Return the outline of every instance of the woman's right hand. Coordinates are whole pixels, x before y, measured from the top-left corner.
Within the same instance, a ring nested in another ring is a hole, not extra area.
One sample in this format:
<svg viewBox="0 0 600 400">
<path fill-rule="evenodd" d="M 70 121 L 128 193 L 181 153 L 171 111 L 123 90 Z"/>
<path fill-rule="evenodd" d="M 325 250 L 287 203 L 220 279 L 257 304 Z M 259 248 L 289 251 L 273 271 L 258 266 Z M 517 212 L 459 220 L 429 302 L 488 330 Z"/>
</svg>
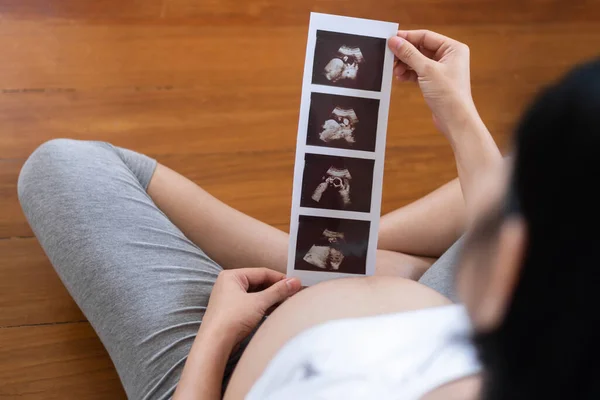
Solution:
<svg viewBox="0 0 600 400">
<path fill-rule="evenodd" d="M 431 109 L 435 124 L 450 140 L 453 130 L 459 130 L 473 118 L 479 118 L 471 94 L 469 58 L 469 49 L 467 45 L 434 32 L 425 30 L 414 30 L 410 31 L 398 31 L 398 35 L 389 39 L 388 44 L 397 59 L 394 70 L 394 74 L 398 80 L 405 81 L 417 82 L 427 103 Z"/>
<path fill-rule="evenodd" d="M 434 32 L 423 30 L 415 31 L 399 31 L 397 35 L 389 39 L 388 45 L 398 59 L 394 71 L 399 80 L 417 82 L 433 114 L 434 120 L 439 129 L 445 134 L 453 148 L 463 196 L 470 215 L 476 207 L 480 190 L 481 174 L 503 163 L 501 154 L 492 137 L 478 114 L 471 95 L 469 60 L 469 50 L 467 46 L 459 42 Z"/>
</svg>

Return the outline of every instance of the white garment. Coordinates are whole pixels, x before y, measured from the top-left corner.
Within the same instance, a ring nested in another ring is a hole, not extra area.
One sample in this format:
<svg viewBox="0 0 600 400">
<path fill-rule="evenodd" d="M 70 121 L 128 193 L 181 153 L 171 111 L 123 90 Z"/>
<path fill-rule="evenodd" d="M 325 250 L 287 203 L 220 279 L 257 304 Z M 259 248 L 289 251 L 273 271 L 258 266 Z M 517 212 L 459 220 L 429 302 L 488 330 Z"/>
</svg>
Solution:
<svg viewBox="0 0 600 400">
<path fill-rule="evenodd" d="M 469 342 L 470 323 L 463 306 L 458 304 L 421 310 L 387 315 L 331 321 L 306 330 L 287 343 L 276 355 L 247 395 L 245 400 L 315 400 L 319 399 L 336 400 L 385 400 L 389 399 L 414 400 L 449 382 L 480 372 L 480 367 L 475 350 Z"/>
</svg>

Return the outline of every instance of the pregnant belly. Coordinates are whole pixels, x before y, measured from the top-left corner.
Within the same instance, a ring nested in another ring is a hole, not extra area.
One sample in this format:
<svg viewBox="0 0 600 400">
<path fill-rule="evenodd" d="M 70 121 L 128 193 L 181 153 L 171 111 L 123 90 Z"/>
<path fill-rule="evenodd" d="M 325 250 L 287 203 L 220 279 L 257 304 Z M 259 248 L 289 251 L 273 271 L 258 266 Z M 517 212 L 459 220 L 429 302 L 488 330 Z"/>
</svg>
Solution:
<svg viewBox="0 0 600 400">
<path fill-rule="evenodd" d="M 449 300 L 436 292 L 416 282 L 401 278 L 389 277 L 369 277 L 361 278 L 340 279 L 326 282 L 305 289 L 288 300 L 275 310 L 259 329 L 247 347 L 232 376 L 225 394 L 225 400 L 242 399 L 260 376 L 269 362 L 286 342 L 304 330 L 314 326 L 334 319 L 351 318 L 407 311 L 450 304 Z"/>
</svg>

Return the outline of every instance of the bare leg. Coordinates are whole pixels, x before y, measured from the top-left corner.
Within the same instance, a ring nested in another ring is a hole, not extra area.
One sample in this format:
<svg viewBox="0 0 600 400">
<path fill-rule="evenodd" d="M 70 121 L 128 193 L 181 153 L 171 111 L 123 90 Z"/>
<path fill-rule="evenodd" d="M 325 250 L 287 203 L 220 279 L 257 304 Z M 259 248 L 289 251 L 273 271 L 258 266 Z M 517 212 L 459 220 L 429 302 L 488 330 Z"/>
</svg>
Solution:
<svg viewBox="0 0 600 400">
<path fill-rule="evenodd" d="M 155 203 L 184 234 L 222 267 L 227 269 L 253 267 L 265 267 L 284 272 L 287 264 L 288 234 L 242 213 L 226 205 L 186 178 L 159 163 L 147 190 Z M 381 275 L 394 275 L 417 280 L 429 267 L 434 259 L 407 255 L 396 252 L 380 250 L 377 255 L 377 263 L 376 274 Z"/>
<path fill-rule="evenodd" d="M 383 216 L 380 223 L 378 248 L 396 252 L 424 257 L 438 257 L 450 247 L 460 236 L 464 232 L 466 220 L 466 209 L 459 181 L 454 179 L 426 196 L 408 205 Z"/>
<path fill-rule="evenodd" d="M 240 212 L 220 201 L 191 181 L 159 163 L 148 187 L 148 193 L 155 203 L 183 233 L 210 257 L 225 269 L 256 267 L 266 267 L 285 273 L 287 261 L 288 234 Z"/>
<path fill-rule="evenodd" d="M 414 256 L 397 252 L 379 249 L 378 248 L 376 260 L 376 275 L 387 276 L 398 276 L 414 280 L 419 280 L 422 276 L 436 260 L 435 258 L 423 257 Z"/>
</svg>

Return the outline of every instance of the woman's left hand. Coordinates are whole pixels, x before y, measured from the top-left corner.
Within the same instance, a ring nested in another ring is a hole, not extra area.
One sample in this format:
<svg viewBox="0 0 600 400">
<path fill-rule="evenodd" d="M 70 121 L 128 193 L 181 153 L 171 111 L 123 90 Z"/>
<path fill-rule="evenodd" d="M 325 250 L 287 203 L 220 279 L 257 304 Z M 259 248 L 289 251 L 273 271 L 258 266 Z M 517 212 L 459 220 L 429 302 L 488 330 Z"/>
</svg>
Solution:
<svg viewBox="0 0 600 400">
<path fill-rule="evenodd" d="M 286 279 L 286 275 L 267 268 L 241 268 L 243 269 L 226 270 L 221 272 L 213 288 L 205 315 L 201 325 L 201 329 L 208 330 L 211 334 L 222 335 L 232 341 L 232 346 L 236 345 L 249 335 L 271 308 L 277 305 L 296 293 L 301 289 L 301 283 L 299 279 L 295 278 Z"/>
<path fill-rule="evenodd" d="M 222 383 L 225 369 L 232 349 L 247 337 L 271 308 L 299 291 L 302 283 L 297 279 L 287 279 L 284 274 L 265 268 L 247 268 L 222 271 L 216 281 L 212 291 L 206 312 L 202 321 L 200 329 L 189 354 L 173 399 L 222 399 Z"/>
</svg>

